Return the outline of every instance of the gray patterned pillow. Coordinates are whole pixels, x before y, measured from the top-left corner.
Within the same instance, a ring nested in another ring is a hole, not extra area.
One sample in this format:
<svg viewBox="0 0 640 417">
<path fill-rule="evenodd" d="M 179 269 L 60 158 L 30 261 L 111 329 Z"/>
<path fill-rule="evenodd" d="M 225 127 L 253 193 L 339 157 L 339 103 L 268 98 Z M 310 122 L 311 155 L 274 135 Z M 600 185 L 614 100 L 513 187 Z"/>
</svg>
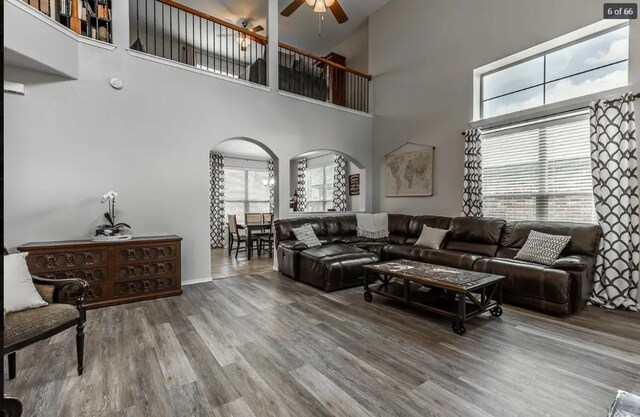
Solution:
<svg viewBox="0 0 640 417">
<path fill-rule="evenodd" d="M 515 257 L 516 260 L 520 260 L 532 262 L 545 265 L 551 265 L 559 256 L 570 240 L 571 236 L 551 235 L 531 230 L 525 244 L 520 250 Z"/>
<path fill-rule="evenodd" d="M 305 243 L 309 247 L 314 247 L 321 246 L 321 242 L 317 237 L 311 225 L 306 224 L 298 228 L 294 228 L 293 232 L 296 237 L 298 241 Z"/>
</svg>

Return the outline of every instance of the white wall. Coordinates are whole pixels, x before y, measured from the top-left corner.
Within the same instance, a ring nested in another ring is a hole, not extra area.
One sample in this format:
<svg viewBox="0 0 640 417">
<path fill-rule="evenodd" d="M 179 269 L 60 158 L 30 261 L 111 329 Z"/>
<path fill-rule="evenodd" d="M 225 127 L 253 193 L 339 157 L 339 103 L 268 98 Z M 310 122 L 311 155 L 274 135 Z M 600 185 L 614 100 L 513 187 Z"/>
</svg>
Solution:
<svg viewBox="0 0 640 417">
<path fill-rule="evenodd" d="M 369 69 L 373 76 L 374 104 L 374 210 L 418 214 L 459 215 L 462 203 L 463 157 L 464 142 L 460 132 L 467 128 L 472 118 L 473 90 L 472 72 L 476 68 L 601 20 L 603 11 L 601 0 L 482 0 L 392 0 L 369 18 Z M 407 140 L 436 146 L 434 166 L 434 197 L 384 198 L 383 156 Z M 633 20 L 630 24 L 630 76 L 634 92 L 640 90 L 640 22 Z"/>
<path fill-rule="evenodd" d="M 4 68 L 7 79 L 26 84 L 26 96 L 5 95 L 5 180 L 4 211 L 5 243 L 10 249 L 28 241 L 39 241 L 86 238 L 100 222 L 104 208 L 99 201 L 101 195 L 111 188 L 119 193 L 117 208 L 119 219 L 132 225 L 135 235 L 177 234 L 183 236 L 183 281 L 210 278 L 209 229 L 209 190 L 208 153 L 219 142 L 231 137 L 247 137 L 261 141 L 278 156 L 277 173 L 282 191 L 289 189 L 289 161 L 293 156 L 324 146 L 355 156 L 367 167 L 371 165 L 371 118 L 283 96 L 277 93 L 243 85 L 130 55 L 125 49 L 128 44 L 128 27 L 122 25 L 114 37 L 118 49 L 111 51 L 84 44 L 79 45 L 80 61 L 79 80 L 72 81 L 16 68 Z M 288 192 L 278 194 L 279 216 L 288 217 Z M 121 78 L 126 86 L 120 91 L 112 89 L 107 81 L 114 76 Z M 128 12 L 125 7 L 113 10 L 120 20 Z M 27 26 L 5 30 L 32 30 Z M 31 24 L 42 24 L 35 19 Z"/>
</svg>

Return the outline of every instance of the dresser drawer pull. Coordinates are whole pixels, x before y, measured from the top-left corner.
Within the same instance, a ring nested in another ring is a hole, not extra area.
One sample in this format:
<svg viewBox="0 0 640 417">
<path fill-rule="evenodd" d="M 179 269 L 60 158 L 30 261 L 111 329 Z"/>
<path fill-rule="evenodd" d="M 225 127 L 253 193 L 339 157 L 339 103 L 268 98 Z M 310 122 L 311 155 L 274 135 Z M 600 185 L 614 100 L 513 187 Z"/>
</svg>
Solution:
<svg viewBox="0 0 640 417">
<path fill-rule="evenodd" d="M 46 255 L 46 263 L 48 268 L 52 268 L 56 267 L 56 257 L 53 255 Z"/>
<path fill-rule="evenodd" d="M 128 259 L 130 260 L 134 260 L 136 259 L 135 254 L 135 249 L 132 248 L 127 250 L 128 255 Z"/>
<path fill-rule="evenodd" d="M 76 263 L 76 259 L 75 255 L 71 253 L 70 253 L 65 254 L 65 255 L 67 262 L 67 266 L 74 266 Z"/>
</svg>

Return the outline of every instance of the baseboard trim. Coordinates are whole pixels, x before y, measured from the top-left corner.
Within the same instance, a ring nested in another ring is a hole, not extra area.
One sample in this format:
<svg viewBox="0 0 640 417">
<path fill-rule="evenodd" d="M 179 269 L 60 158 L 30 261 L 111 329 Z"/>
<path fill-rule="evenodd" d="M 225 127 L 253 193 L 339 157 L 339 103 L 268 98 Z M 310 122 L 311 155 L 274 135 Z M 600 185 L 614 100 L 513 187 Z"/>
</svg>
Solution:
<svg viewBox="0 0 640 417">
<path fill-rule="evenodd" d="M 183 286 L 186 286 L 198 284 L 211 282 L 213 281 L 211 276 L 203 278 L 195 279 L 184 281 L 182 283 Z"/>
</svg>

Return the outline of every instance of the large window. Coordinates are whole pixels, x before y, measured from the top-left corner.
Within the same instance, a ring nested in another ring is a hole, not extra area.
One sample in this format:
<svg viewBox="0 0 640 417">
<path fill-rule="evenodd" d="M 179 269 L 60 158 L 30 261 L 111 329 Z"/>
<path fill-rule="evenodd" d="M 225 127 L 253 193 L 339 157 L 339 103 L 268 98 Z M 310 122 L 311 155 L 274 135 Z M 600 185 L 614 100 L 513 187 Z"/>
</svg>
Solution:
<svg viewBox="0 0 640 417">
<path fill-rule="evenodd" d="M 329 164 L 321 166 L 308 168 L 306 174 L 307 188 L 307 203 L 308 201 L 307 211 L 318 212 L 327 211 L 333 207 L 333 191 L 334 169 L 334 164 Z"/>
<path fill-rule="evenodd" d="M 509 113 L 628 85 L 629 31 L 628 25 L 623 25 L 591 36 L 496 70 L 481 75 L 481 117 L 486 118 Z"/>
<path fill-rule="evenodd" d="M 561 118 L 548 119 L 487 133 L 482 136 L 483 196 L 485 216 L 505 218 L 509 220 L 535 219 L 551 221 L 596 222 L 592 185 L 590 159 L 590 132 L 588 115 L 583 113 Z"/>
<path fill-rule="evenodd" d="M 269 193 L 268 182 L 269 178 L 267 170 L 262 170 L 235 168 L 224 168 L 225 180 L 225 215 L 236 214 L 239 223 L 244 223 L 244 214 L 248 212 L 258 212 L 262 213 L 269 212 Z"/>
</svg>

